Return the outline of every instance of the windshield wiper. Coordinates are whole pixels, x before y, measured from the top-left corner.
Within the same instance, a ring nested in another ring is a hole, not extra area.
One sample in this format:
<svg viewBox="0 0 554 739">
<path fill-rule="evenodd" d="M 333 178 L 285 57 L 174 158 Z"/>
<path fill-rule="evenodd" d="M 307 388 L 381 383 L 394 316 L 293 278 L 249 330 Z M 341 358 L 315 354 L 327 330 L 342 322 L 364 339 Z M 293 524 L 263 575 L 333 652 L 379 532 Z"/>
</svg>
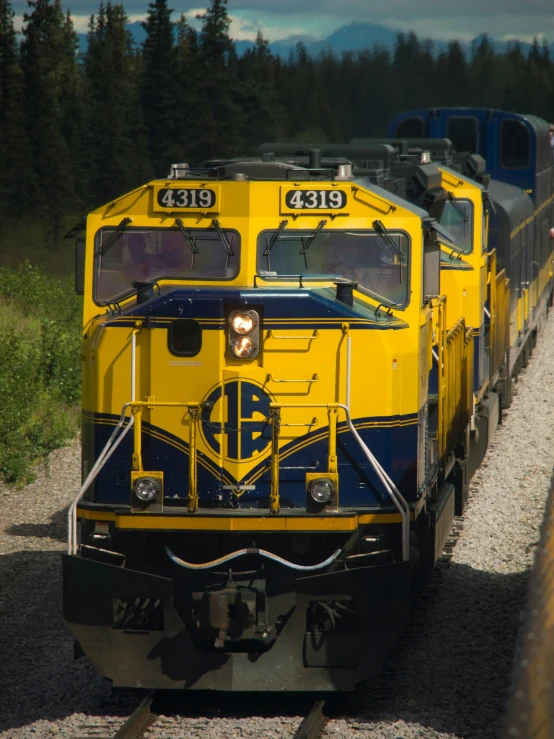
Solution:
<svg viewBox="0 0 554 739">
<path fill-rule="evenodd" d="M 448 191 L 448 196 L 449 200 L 452 204 L 455 209 L 463 218 L 464 222 L 468 222 L 469 218 L 465 210 L 454 196 L 452 192 Z"/>
<path fill-rule="evenodd" d="M 456 211 L 462 216 L 464 223 L 464 230 L 463 235 L 466 236 L 466 227 L 469 220 L 469 216 L 465 210 L 454 196 L 452 192 L 448 191 L 448 196 L 449 200 L 452 204 Z"/>
<path fill-rule="evenodd" d="M 403 283 L 403 272 L 402 268 L 405 261 L 404 255 L 401 249 L 391 236 L 384 225 L 380 220 L 375 220 L 372 225 L 376 232 L 393 251 L 399 260 L 400 274 L 400 283 Z"/>
<path fill-rule="evenodd" d="M 217 231 L 219 237 L 225 249 L 227 256 L 226 262 L 225 269 L 227 269 L 229 262 L 230 257 L 235 255 L 225 233 L 223 232 L 217 219 L 213 219 L 212 224 Z"/>
<path fill-rule="evenodd" d="M 184 225 L 180 218 L 175 218 L 175 224 L 177 225 L 186 241 L 191 251 L 191 269 L 194 269 L 194 263 L 195 255 L 199 253 L 199 251 L 196 245 L 196 239 L 192 236 L 190 232 Z"/>
<path fill-rule="evenodd" d="M 308 270 L 307 253 L 308 248 L 325 226 L 328 222 L 325 220 L 321 220 L 318 225 L 316 229 L 310 236 L 306 237 L 305 243 L 303 237 L 302 240 L 303 246 L 300 252 L 300 254 L 304 256 L 305 266 Z"/>
<path fill-rule="evenodd" d="M 119 224 L 116 228 L 114 232 L 112 232 L 105 244 L 101 245 L 96 252 L 95 256 L 104 256 L 113 246 L 117 241 L 124 231 L 128 224 L 132 222 L 132 218 L 126 216 Z"/>
<path fill-rule="evenodd" d="M 268 271 L 272 270 L 271 269 L 270 262 L 270 253 L 272 249 L 275 244 L 279 239 L 281 235 L 286 228 L 288 224 L 288 220 L 284 220 L 280 222 L 278 230 L 274 232 L 274 233 L 270 240 L 268 237 L 267 240 L 266 248 L 262 256 L 267 256 Z"/>
</svg>

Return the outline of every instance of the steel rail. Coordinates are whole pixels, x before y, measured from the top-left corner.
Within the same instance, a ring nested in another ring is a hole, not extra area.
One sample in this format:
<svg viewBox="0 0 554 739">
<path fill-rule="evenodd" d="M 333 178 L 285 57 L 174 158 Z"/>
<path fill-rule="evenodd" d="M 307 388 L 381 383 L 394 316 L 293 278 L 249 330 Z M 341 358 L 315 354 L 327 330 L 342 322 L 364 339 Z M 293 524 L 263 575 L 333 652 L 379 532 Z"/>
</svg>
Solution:
<svg viewBox="0 0 554 739">
<path fill-rule="evenodd" d="M 152 705 L 154 698 L 154 690 L 145 697 L 129 717 L 113 736 L 113 739 L 138 739 L 143 736 L 143 733 L 156 718 L 156 713 L 152 711 Z"/>
<path fill-rule="evenodd" d="M 317 739 L 320 735 L 328 719 L 323 712 L 325 701 L 323 700 L 317 700 L 314 704 L 307 716 L 302 721 L 294 735 L 293 739 Z"/>
</svg>

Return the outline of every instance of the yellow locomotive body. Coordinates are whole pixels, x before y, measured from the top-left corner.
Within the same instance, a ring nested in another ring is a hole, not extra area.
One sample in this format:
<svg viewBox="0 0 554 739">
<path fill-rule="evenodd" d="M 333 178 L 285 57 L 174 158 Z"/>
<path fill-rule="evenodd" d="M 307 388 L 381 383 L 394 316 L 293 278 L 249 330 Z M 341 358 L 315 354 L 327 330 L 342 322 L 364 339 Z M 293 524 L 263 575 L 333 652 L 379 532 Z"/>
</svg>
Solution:
<svg viewBox="0 0 554 739">
<path fill-rule="evenodd" d="M 166 181 L 152 182 L 89 214 L 81 247 L 84 274 L 83 405 L 83 488 L 70 510 L 69 554 L 64 557 L 64 616 L 97 670 L 119 685 L 234 690 L 347 690 L 376 672 L 406 624 L 413 571 L 438 557 L 454 513 L 454 486 L 447 480 L 455 447 L 463 440 L 471 413 L 472 340 L 462 320 L 449 332 L 439 294 L 440 249 L 434 221 L 423 211 L 343 169 L 326 173 L 283 163 L 246 160 L 195 172 L 184 168 Z M 434 346 L 439 361 L 434 418 L 428 418 Z M 433 330 L 433 305 L 442 316 Z"/>
</svg>

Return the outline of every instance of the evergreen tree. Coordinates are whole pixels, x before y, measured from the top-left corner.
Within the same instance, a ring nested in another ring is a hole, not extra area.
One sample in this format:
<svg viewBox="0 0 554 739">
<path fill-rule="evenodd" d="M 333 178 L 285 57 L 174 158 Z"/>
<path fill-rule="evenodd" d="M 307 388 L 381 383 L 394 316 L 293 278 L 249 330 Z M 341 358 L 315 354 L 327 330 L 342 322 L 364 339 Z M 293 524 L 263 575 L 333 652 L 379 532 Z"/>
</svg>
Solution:
<svg viewBox="0 0 554 739">
<path fill-rule="evenodd" d="M 167 0 L 155 0 L 149 4 L 147 20 L 142 25 L 146 32 L 146 38 L 142 45 L 141 96 L 144 121 L 148 134 L 148 145 L 150 158 L 155 172 L 160 175 L 169 167 L 175 147 L 175 119 L 179 114 L 179 108 L 176 96 L 176 52 L 174 42 L 174 25 L 171 19 L 172 10 L 168 8 Z"/>
<path fill-rule="evenodd" d="M 276 81 L 276 68 L 275 61 L 269 50 L 269 46 L 262 33 L 258 32 L 254 47 L 246 51 L 238 62 L 238 73 L 241 84 L 241 108 L 244 114 L 244 124 L 242 132 L 242 139 L 244 143 L 244 153 L 250 151 L 257 145 L 265 141 L 274 141 L 280 137 L 283 125 L 284 112 L 282 106 Z"/>
<path fill-rule="evenodd" d="M 471 104 L 480 107 L 496 107 L 500 105 L 501 88 L 502 84 L 500 77 L 499 67 L 493 46 L 487 35 L 483 35 L 473 46 L 469 67 L 469 82 L 471 93 Z"/>
<path fill-rule="evenodd" d="M 33 176 L 34 170 L 30 165 L 30 146 L 26 131 L 26 123 L 23 108 L 24 92 L 17 39 L 13 20 L 14 14 L 9 0 L 0 0 L 0 160 L 2 164 L 0 168 L 0 212 L 4 215 L 23 215 L 29 208 L 37 191 L 37 184 Z"/>
<path fill-rule="evenodd" d="M 354 75 L 352 81 L 345 91 L 344 107 L 353 109 L 354 116 L 346 138 L 381 135 L 386 137 L 389 121 L 399 110 L 398 91 L 394 78 L 391 56 L 388 50 L 376 46 L 372 52 L 362 52 L 356 57 L 353 71 Z"/>
<path fill-rule="evenodd" d="M 60 54 L 60 125 L 62 135 L 69 153 L 69 161 L 75 198 L 73 202 L 68 204 L 68 208 L 82 210 L 86 199 L 85 163 L 87 154 L 82 135 L 85 123 L 83 94 L 84 94 L 81 68 L 78 62 L 79 52 L 79 43 L 73 25 L 70 13 L 67 10 L 62 31 Z"/>
<path fill-rule="evenodd" d="M 243 115 L 238 103 L 240 92 L 239 82 L 229 62 L 233 49 L 229 33 L 230 21 L 227 10 L 227 0 L 212 0 L 204 15 L 197 17 L 203 21 L 200 36 L 200 61 L 203 73 L 203 78 L 197 102 L 199 119 L 201 123 L 199 134 L 195 144 L 198 157 L 202 159 L 225 156 L 232 156 L 238 151 L 240 144 L 240 135 L 243 124 Z"/>
<path fill-rule="evenodd" d="M 286 136 L 300 142 L 327 142 L 328 138 L 320 123 L 319 114 L 319 106 L 316 94 L 316 61 L 309 56 L 303 44 L 299 43 L 290 54 L 284 77 L 284 82 L 281 88 L 283 105 L 286 111 L 287 128 Z"/>
<path fill-rule="evenodd" d="M 71 154 L 64 135 L 65 102 L 63 86 L 70 72 L 68 67 L 76 65 L 75 48 L 68 47 L 72 42 L 63 13 L 60 0 L 28 0 L 32 12 L 24 15 L 25 25 L 21 47 L 21 62 L 26 90 L 26 107 L 27 127 L 32 147 L 33 165 L 39 184 L 33 199 L 33 209 L 45 215 L 50 223 L 50 236 L 55 246 L 59 243 L 63 228 L 63 216 L 74 206 L 73 164 Z"/>
<path fill-rule="evenodd" d="M 203 134 L 202 130 L 203 122 L 200 117 L 199 112 L 202 107 L 203 74 L 197 33 L 187 22 L 186 17 L 182 14 L 177 24 L 176 44 L 175 79 L 176 88 L 175 97 L 176 113 L 175 111 L 174 161 L 198 161 L 199 156 L 196 142 L 200 140 Z"/>
<path fill-rule="evenodd" d="M 145 128 L 140 105 L 138 86 L 139 69 L 131 35 L 127 27 L 128 18 L 122 5 L 101 5 L 97 19 L 91 18 L 88 37 L 89 43 L 84 64 L 88 104 L 87 115 L 87 148 L 90 153 L 89 196 L 92 204 L 97 206 L 143 183 L 150 175 L 146 153 Z"/>
<path fill-rule="evenodd" d="M 502 63 L 503 71 L 504 87 L 501 101 L 499 107 L 512 112 L 525 113 L 533 112 L 529 108 L 530 101 L 529 96 L 527 68 L 527 61 L 522 52 L 520 44 L 516 43 L 503 55 Z"/>
<path fill-rule="evenodd" d="M 450 106 L 451 105 L 467 105 L 469 100 L 469 87 L 468 66 L 461 46 L 458 41 L 449 42 L 447 50 L 439 55 L 437 63 L 437 85 L 440 105 Z"/>
<path fill-rule="evenodd" d="M 393 66 L 395 85 L 395 93 L 403 109 L 419 108 L 423 92 L 431 82 L 420 73 L 419 64 L 422 54 L 422 44 L 414 33 L 410 32 L 407 36 L 402 33 L 398 34 L 393 61 Z"/>
</svg>

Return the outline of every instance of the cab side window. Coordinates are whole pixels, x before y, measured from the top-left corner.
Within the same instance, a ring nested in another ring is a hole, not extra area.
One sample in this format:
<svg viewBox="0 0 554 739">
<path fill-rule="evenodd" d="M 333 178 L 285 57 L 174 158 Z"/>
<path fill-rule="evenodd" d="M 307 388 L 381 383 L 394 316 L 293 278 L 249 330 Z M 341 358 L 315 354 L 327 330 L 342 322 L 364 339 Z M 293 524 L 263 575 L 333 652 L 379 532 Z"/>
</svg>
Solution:
<svg viewBox="0 0 554 739">
<path fill-rule="evenodd" d="M 528 129 L 521 121 L 508 119 L 502 122 L 501 131 L 501 156 L 500 163 L 502 168 L 507 169 L 528 169 L 530 161 L 530 137 Z"/>
<path fill-rule="evenodd" d="M 458 152 L 470 152 L 475 153 L 479 151 L 478 146 L 478 122 L 476 118 L 468 117 L 457 117 L 451 116 L 447 122 L 447 129 L 446 136 L 451 140 Z"/>
</svg>

